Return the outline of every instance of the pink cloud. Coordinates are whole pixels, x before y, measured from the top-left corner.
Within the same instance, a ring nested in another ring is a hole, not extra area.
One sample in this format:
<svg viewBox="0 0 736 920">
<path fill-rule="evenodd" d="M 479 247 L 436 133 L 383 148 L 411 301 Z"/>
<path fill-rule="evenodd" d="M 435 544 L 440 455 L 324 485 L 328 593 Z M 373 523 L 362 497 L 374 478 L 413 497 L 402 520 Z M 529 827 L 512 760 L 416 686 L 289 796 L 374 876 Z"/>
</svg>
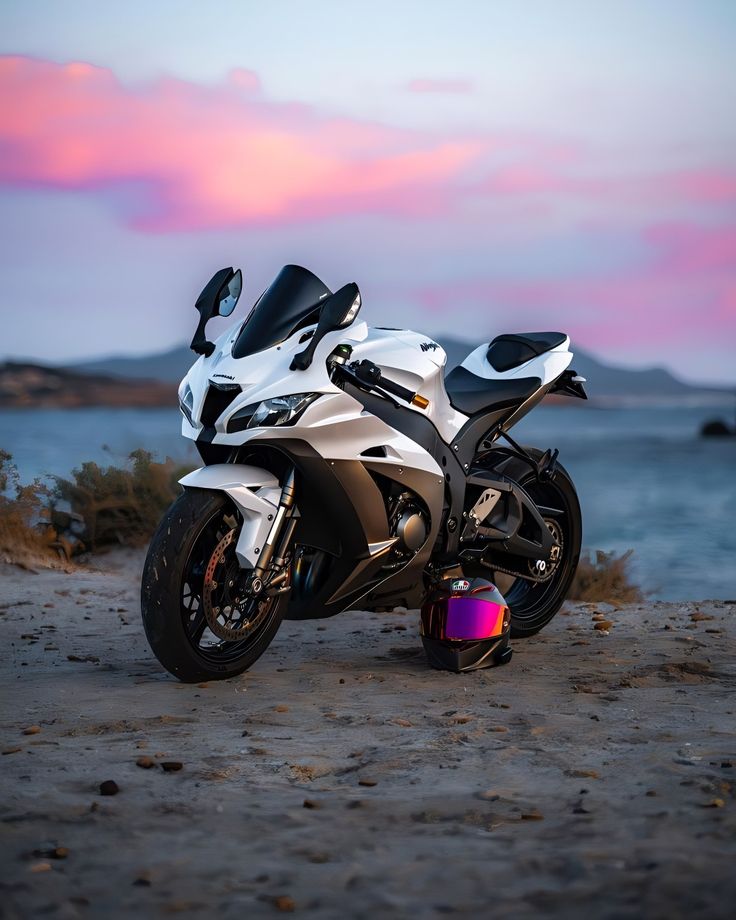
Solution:
<svg viewBox="0 0 736 920">
<path fill-rule="evenodd" d="M 479 184 L 479 191 L 492 197 L 546 196 L 597 200 L 603 202 L 658 204 L 669 202 L 684 204 L 707 205 L 730 204 L 736 202 L 736 171 L 718 167 L 694 171 L 676 171 L 654 174 L 639 174 L 622 176 L 573 174 L 551 168 L 548 162 L 521 163 L 502 165 L 494 170 Z M 571 163 L 573 167 L 582 165 L 578 160 Z"/>
<path fill-rule="evenodd" d="M 470 137 L 444 138 L 341 118 L 325 118 L 306 106 L 275 103 L 264 99 L 257 76 L 248 71 L 234 71 L 223 86 L 205 87 L 170 78 L 137 88 L 124 87 L 109 70 L 84 63 L 57 64 L 20 57 L 0 57 L 0 181 L 10 185 L 84 189 L 114 187 L 126 182 L 146 183 L 150 210 L 135 215 L 134 225 L 151 230 L 189 229 L 261 224 L 358 212 L 421 216 L 451 206 L 451 188 L 488 148 L 488 141 Z"/>
<path fill-rule="evenodd" d="M 470 81 L 462 79 L 437 79 L 417 78 L 408 82 L 406 88 L 409 92 L 416 93 L 424 93 L 469 94 L 474 91 L 474 86 Z"/>
<path fill-rule="evenodd" d="M 488 279 L 460 280 L 415 290 L 414 297 L 428 310 L 439 315 L 457 309 L 458 304 L 487 316 L 489 308 L 498 316 L 510 317 L 502 328 L 511 332 L 513 327 L 528 328 L 539 323 L 547 326 L 554 315 L 564 315 L 564 331 L 586 346 L 602 349 L 619 346 L 634 348 L 641 342 L 681 343 L 685 337 L 697 347 L 727 338 L 736 341 L 736 225 L 710 227 L 694 224 L 675 224 L 650 227 L 643 232 L 641 240 L 651 248 L 649 263 L 636 269 L 594 277 L 544 278 L 530 282 Z"/>
<path fill-rule="evenodd" d="M 138 192 L 121 205 L 121 194 L 106 197 L 106 205 L 139 230 L 160 231 L 271 225 L 356 214 L 377 214 L 395 217 L 446 217 L 466 206 L 465 214 L 486 215 L 489 204 L 509 202 L 509 219 L 527 227 L 554 220 L 559 203 L 577 199 L 595 214 L 608 207 L 668 206 L 722 208 L 736 202 L 736 171 L 718 167 L 651 175 L 618 175 L 596 170 L 591 154 L 563 140 L 518 135 L 458 132 L 448 136 L 343 117 L 327 117 L 309 106 L 267 99 L 255 72 L 234 69 L 220 85 L 204 86 L 168 77 L 140 86 L 126 86 L 108 69 L 81 62 L 60 64 L 17 56 L 0 57 L 0 183 L 12 186 L 94 191 L 134 186 Z M 413 92 L 468 91 L 467 81 L 419 80 L 411 82 Z"/>
</svg>

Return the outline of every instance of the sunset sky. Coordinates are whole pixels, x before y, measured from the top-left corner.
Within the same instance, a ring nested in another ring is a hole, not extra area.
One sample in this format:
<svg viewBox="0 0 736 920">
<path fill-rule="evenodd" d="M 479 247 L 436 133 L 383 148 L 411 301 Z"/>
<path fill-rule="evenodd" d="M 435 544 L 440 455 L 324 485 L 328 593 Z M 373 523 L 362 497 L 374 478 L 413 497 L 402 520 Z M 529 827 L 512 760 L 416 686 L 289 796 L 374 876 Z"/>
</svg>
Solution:
<svg viewBox="0 0 736 920">
<path fill-rule="evenodd" d="M 685 379 L 736 383 L 736 2 L 711 0 L 467 2 L 330 2 L 129 2 L 122 4 L 17 0 L 0 7 L 0 273 L 3 323 L 0 356 L 62 362 L 100 354 L 150 352 L 176 345 L 192 335 L 195 297 L 214 269 L 231 264 L 245 269 L 244 301 L 250 303 L 286 261 L 307 265 L 334 289 L 355 279 L 364 295 L 364 318 L 480 342 L 502 331 L 558 329 L 610 364 L 666 366 Z"/>
</svg>

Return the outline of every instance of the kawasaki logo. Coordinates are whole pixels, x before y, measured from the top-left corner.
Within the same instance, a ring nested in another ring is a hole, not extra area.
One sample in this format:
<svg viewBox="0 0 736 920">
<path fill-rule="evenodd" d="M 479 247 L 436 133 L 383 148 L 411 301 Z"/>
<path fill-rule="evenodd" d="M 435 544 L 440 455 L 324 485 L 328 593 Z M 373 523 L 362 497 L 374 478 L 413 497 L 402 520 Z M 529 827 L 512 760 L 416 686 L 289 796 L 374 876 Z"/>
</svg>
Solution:
<svg viewBox="0 0 736 920">
<path fill-rule="evenodd" d="M 227 374 L 218 373 L 213 375 L 213 377 L 223 378 L 226 379 L 230 380 L 234 380 L 234 376 Z"/>
<path fill-rule="evenodd" d="M 452 591 L 467 591 L 470 587 L 470 581 L 463 579 L 457 579 L 452 582 Z"/>
</svg>

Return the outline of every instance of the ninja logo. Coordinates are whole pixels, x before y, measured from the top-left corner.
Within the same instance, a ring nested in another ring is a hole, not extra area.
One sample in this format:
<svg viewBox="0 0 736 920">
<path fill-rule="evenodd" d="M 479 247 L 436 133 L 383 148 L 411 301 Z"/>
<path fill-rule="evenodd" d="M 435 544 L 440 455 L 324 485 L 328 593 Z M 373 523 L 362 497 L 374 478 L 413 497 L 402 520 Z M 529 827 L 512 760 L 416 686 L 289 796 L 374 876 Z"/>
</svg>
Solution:
<svg viewBox="0 0 736 920">
<path fill-rule="evenodd" d="M 463 579 L 457 579 L 452 582 L 452 591 L 467 591 L 470 586 L 470 581 Z"/>
<path fill-rule="evenodd" d="M 422 342 L 420 345 L 421 350 L 424 351 L 435 350 L 439 347 L 437 343 L 429 341 L 425 342 Z"/>
</svg>

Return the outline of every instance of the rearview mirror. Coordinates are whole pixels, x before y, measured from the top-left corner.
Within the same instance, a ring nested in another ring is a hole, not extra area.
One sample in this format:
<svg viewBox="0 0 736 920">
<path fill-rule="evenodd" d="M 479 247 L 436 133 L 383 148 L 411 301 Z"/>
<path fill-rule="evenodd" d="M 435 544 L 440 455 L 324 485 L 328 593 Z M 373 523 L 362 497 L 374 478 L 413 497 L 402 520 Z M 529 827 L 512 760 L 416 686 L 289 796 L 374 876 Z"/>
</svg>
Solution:
<svg viewBox="0 0 736 920">
<path fill-rule="evenodd" d="M 205 336 L 205 328 L 208 321 L 214 316 L 229 316 L 235 308 L 242 290 L 242 274 L 240 270 L 234 271 L 231 267 L 222 269 L 214 274 L 197 299 L 195 307 L 201 315 L 198 326 L 190 346 L 194 352 L 208 356 L 214 351 L 214 344 L 208 341 Z"/>
<path fill-rule="evenodd" d="M 218 295 L 217 311 L 218 315 L 225 317 L 229 316 L 234 311 L 240 296 L 242 289 L 242 274 L 240 269 L 238 269 L 220 291 Z"/>
<path fill-rule="evenodd" d="M 294 356 L 290 366 L 291 370 L 305 370 L 311 365 L 316 347 L 324 336 L 329 332 L 344 328 L 353 322 L 361 306 L 361 298 L 358 286 L 354 283 L 349 283 L 330 296 L 323 304 L 316 329 L 306 348 Z"/>
</svg>

